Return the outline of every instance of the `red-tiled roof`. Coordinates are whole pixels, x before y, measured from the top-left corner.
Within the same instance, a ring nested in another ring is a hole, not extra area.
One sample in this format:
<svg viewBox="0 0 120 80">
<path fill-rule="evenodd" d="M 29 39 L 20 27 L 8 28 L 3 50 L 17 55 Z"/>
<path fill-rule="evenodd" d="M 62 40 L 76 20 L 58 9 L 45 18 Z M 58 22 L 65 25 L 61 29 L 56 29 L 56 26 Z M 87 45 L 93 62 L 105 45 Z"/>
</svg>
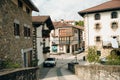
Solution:
<svg viewBox="0 0 120 80">
<path fill-rule="evenodd" d="M 83 16 L 84 14 L 89 13 L 100 12 L 105 11 L 116 10 L 120 9 L 120 0 L 111 0 L 113 1 L 109 1 L 104 3 L 91 8 L 86 9 L 79 12 L 78 13 Z"/>
<path fill-rule="evenodd" d="M 70 24 L 63 22 L 59 22 L 61 21 L 57 22 L 53 22 L 53 24 L 55 28 L 59 28 L 64 27 L 62 28 L 67 27 L 75 27 L 76 28 L 84 30 L 82 29 L 85 29 L 81 26 L 78 26 Z"/>
<path fill-rule="evenodd" d="M 64 27 L 72 27 L 73 25 L 62 22 L 53 22 L 53 24 L 55 28 Z"/>
<path fill-rule="evenodd" d="M 32 22 L 36 22 L 43 23 L 49 18 L 51 17 L 49 16 L 32 16 Z"/>
<path fill-rule="evenodd" d="M 46 23 L 46 25 L 50 30 L 54 29 L 54 27 L 51 19 L 50 16 L 32 16 L 32 22 L 34 27 L 38 27 L 42 24 Z"/>
</svg>

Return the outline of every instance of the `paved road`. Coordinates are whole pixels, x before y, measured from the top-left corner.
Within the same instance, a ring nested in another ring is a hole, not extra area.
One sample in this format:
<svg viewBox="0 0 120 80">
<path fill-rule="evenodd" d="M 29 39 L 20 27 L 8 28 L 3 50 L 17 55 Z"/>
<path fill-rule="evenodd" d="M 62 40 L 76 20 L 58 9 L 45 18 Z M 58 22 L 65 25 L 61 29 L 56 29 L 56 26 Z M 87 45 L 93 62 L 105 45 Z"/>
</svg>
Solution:
<svg viewBox="0 0 120 80">
<path fill-rule="evenodd" d="M 75 56 L 68 54 L 66 55 L 58 55 L 60 56 L 56 55 L 52 55 L 49 57 L 55 57 L 57 61 L 57 65 L 53 68 L 44 68 L 41 70 L 40 71 L 40 80 L 80 80 L 77 76 L 70 72 L 67 68 L 69 62 L 71 62 L 75 61 Z M 78 62 L 80 61 L 83 56 L 83 54 L 77 56 Z"/>
</svg>

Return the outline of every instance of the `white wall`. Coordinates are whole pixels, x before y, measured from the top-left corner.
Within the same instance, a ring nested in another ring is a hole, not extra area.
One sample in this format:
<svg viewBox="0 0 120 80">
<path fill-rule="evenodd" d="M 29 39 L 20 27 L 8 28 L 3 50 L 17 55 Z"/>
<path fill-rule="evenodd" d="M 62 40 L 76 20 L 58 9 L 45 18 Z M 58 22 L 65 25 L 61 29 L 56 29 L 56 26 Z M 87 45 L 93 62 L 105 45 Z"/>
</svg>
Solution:
<svg viewBox="0 0 120 80">
<path fill-rule="evenodd" d="M 43 53 L 42 54 L 43 50 L 43 45 L 40 43 L 43 43 L 42 34 L 42 27 L 44 26 L 39 26 L 37 29 L 37 52 L 38 58 L 39 60 L 38 65 L 41 65 L 42 64 L 44 60 Z"/>
<path fill-rule="evenodd" d="M 101 19 L 99 20 L 94 20 L 94 14 L 86 14 L 84 19 L 85 25 L 85 38 L 86 48 L 89 46 L 97 46 L 97 44 L 95 40 L 96 35 L 97 36 L 101 36 L 101 40 L 103 41 L 104 40 L 109 41 L 111 37 L 111 36 L 115 36 L 119 35 L 119 42 L 120 40 L 120 11 L 116 11 L 118 12 L 118 18 L 112 19 L 111 18 L 111 12 L 110 11 L 108 12 L 102 12 L 100 13 L 101 17 Z M 118 22 L 118 27 L 116 31 L 112 31 L 114 30 L 111 28 L 111 23 L 113 22 Z M 94 28 L 96 23 L 100 23 L 101 27 L 102 28 L 98 31 L 97 32 Z"/>
</svg>

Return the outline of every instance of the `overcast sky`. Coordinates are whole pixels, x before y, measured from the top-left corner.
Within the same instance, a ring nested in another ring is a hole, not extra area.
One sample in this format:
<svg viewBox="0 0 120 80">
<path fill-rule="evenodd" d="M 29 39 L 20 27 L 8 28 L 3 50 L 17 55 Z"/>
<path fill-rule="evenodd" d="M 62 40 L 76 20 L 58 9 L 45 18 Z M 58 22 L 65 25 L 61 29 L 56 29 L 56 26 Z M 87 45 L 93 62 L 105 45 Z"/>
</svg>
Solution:
<svg viewBox="0 0 120 80">
<path fill-rule="evenodd" d="M 110 0 L 32 0 L 37 7 L 40 11 L 39 13 L 37 12 L 33 12 L 33 16 L 44 15 L 49 15 L 53 21 L 56 20 L 64 19 L 65 20 L 78 20 L 82 19 L 78 14 L 78 12 L 87 8 L 89 8 L 100 4 L 104 2 L 108 1 Z"/>
</svg>

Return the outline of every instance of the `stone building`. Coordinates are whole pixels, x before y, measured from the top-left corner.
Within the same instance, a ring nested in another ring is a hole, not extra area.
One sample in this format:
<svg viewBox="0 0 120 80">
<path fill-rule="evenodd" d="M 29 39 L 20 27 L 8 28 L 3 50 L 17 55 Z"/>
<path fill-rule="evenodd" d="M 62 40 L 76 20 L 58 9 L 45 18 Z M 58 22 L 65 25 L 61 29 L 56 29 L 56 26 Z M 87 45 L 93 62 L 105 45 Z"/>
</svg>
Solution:
<svg viewBox="0 0 120 80">
<path fill-rule="evenodd" d="M 106 2 L 90 8 L 80 11 L 79 14 L 84 18 L 85 34 L 85 46 L 87 51 L 88 47 L 92 46 L 96 46 L 98 54 L 101 54 L 101 57 L 105 57 L 108 56 L 113 48 L 119 48 L 120 40 L 120 0 L 113 0 Z"/>
<path fill-rule="evenodd" d="M 32 58 L 33 57 L 32 54 L 32 49 L 33 51 L 32 46 L 33 48 L 32 43 L 32 19 L 31 14 L 32 16 L 32 11 L 36 11 L 39 12 L 39 11 L 35 5 L 30 1 L 32 0 L 0 0 L 0 60 L 7 60 L 7 59 L 15 63 L 19 64 L 24 67 L 28 67 L 31 66 Z"/>
<path fill-rule="evenodd" d="M 63 21 L 60 21 L 52 23 L 54 24 L 55 30 L 52 30 L 50 36 L 50 53 L 71 53 L 71 54 L 78 50 L 78 48 L 83 47 L 83 37 L 82 35 L 83 27 L 77 26 L 70 24 L 66 23 Z"/>
</svg>

